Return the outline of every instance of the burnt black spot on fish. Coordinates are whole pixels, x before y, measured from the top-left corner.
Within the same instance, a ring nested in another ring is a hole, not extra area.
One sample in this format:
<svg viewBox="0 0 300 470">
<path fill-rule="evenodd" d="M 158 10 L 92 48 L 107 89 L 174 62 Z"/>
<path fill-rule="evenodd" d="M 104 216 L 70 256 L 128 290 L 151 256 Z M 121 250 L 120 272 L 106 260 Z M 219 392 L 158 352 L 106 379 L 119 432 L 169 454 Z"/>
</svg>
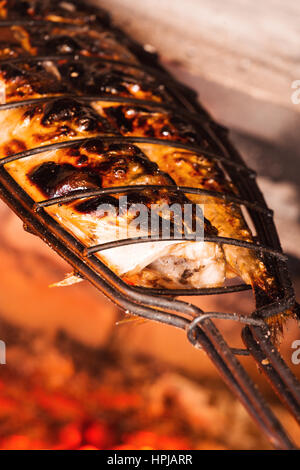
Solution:
<svg viewBox="0 0 300 470">
<path fill-rule="evenodd" d="M 111 96 L 134 96 L 138 90 L 145 93 L 150 93 L 159 98 L 167 98 L 165 91 L 161 89 L 160 85 L 156 83 L 152 77 L 140 71 L 116 64 L 85 63 L 76 61 L 69 61 L 58 65 L 60 73 L 69 83 L 74 89 L 79 90 L 83 93 L 95 95 L 100 94 Z"/>
<path fill-rule="evenodd" d="M 109 31 L 105 31 L 105 35 L 103 36 L 93 35 L 87 34 L 81 30 L 76 34 L 76 38 L 81 45 L 83 49 L 93 55 L 101 56 L 103 52 L 109 52 L 109 54 L 114 54 L 115 52 L 114 48 L 109 45 L 105 45 L 105 41 L 115 41 L 116 39 L 113 33 Z M 105 38 L 103 42 L 103 37 Z"/>
<path fill-rule="evenodd" d="M 65 149 L 64 152 L 71 157 L 80 158 L 84 157 L 83 156 L 80 150 L 80 149 L 79 145 L 74 144 L 74 146 L 70 147 Z M 87 158 L 86 155 L 85 157 Z"/>
<path fill-rule="evenodd" d="M 61 64 L 63 65 L 58 65 L 61 76 L 65 77 L 65 78 L 77 87 L 78 87 L 82 88 L 83 82 L 87 79 L 85 71 L 85 68 L 83 64 L 78 62 L 74 62 L 68 61 L 68 62 Z"/>
<path fill-rule="evenodd" d="M 129 107 L 125 105 L 118 106 L 104 107 L 105 116 L 111 124 L 124 135 L 128 134 L 135 135 L 136 130 L 140 133 L 142 131 L 144 136 L 152 138 L 154 137 L 172 140 L 186 141 L 194 144 L 197 140 L 197 134 L 192 125 L 179 118 L 173 118 L 168 114 L 163 113 L 142 107 Z"/>
<path fill-rule="evenodd" d="M 39 64 L 33 64 L 29 61 L 17 65 L 9 64 L 2 64 L 0 67 L 0 73 L 7 87 L 6 92 L 7 96 L 13 95 L 14 99 L 16 95 L 21 96 L 25 95 L 29 96 L 34 92 L 41 94 L 59 93 L 63 93 L 67 92 L 66 86 L 60 81 L 50 74 Z"/>
<path fill-rule="evenodd" d="M 101 93 L 114 95 L 126 93 L 127 95 L 128 91 L 126 86 L 126 82 L 130 81 L 124 77 L 120 72 L 115 71 L 104 74 L 97 74 L 94 81 L 95 85 Z"/>
<path fill-rule="evenodd" d="M 113 122 L 113 123 L 118 129 L 121 133 L 125 133 L 132 132 L 133 130 L 133 120 L 134 116 L 129 116 L 128 118 L 128 113 L 126 113 L 127 108 L 123 106 L 116 106 L 112 107 L 109 107 L 105 108 L 105 112 L 109 120 Z"/>
<path fill-rule="evenodd" d="M 45 50 L 45 52 L 49 54 L 49 55 L 62 54 L 74 54 L 80 50 L 80 45 L 72 38 L 68 36 L 60 36 L 52 38 L 51 38 L 47 40 L 44 46 Z"/>
<path fill-rule="evenodd" d="M 153 127 L 154 126 L 148 125 L 146 129 L 145 130 L 145 134 L 147 137 L 151 137 L 151 138 L 155 137 L 155 131 Z"/>
<path fill-rule="evenodd" d="M 166 125 L 164 126 L 160 129 L 160 133 L 162 137 L 171 138 L 173 136 L 174 132 L 169 126 Z"/>
<path fill-rule="evenodd" d="M 11 80 L 21 77 L 25 74 L 25 71 L 21 70 L 21 68 L 11 64 L 2 64 L 0 70 L 6 80 Z"/>
<path fill-rule="evenodd" d="M 90 107 L 83 104 L 76 100 L 69 98 L 62 98 L 50 102 L 45 106 L 44 113 L 41 123 L 45 126 L 54 124 L 60 121 L 71 121 L 76 124 L 80 131 L 90 131 L 103 130 L 108 131 L 108 124 Z"/>
<path fill-rule="evenodd" d="M 140 164 L 144 169 L 146 173 L 151 174 L 155 174 L 159 172 L 159 171 L 158 167 L 156 163 L 150 161 L 147 157 L 142 154 L 138 154 L 140 155 L 135 155 L 134 160 L 136 162 Z"/>
<path fill-rule="evenodd" d="M 28 176 L 31 182 L 37 186 L 47 197 L 58 197 L 70 194 L 75 191 L 101 188 L 101 178 L 95 173 L 87 170 L 85 171 L 77 168 L 69 164 L 57 164 L 53 162 L 47 162 L 35 168 Z"/>
<path fill-rule="evenodd" d="M 118 208 L 118 215 L 122 217 L 122 216 L 127 215 L 132 219 L 137 217 L 140 213 L 141 209 L 140 205 L 142 205 L 144 210 L 146 210 L 149 214 L 150 207 L 152 200 L 149 193 L 147 196 L 146 191 L 137 191 L 133 192 L 119 196 L 123 199 L 119 199 Z"/>
<path fill-rule="evenodd" d="M 89 160 L 87 156 L 85 155 L 80 155 L 78 158 L 76 163 L 78 167 L 79 166 L 85 165 L 87 164 Z"/>
<path fill-rule="evenodd" d="M 90 152 L 105 156 L 105 160 L 97 165 L 99 170 L 104 171 L 104 169 L 112 171 L 116 168 L 116 170 L 124 169 L 126 172 L 129 167 L 129 164 L 139 165 L 145 174 L 155 174 L 159 171 L 157 164 L 149 160 L 137 146 L 120 143 L 104 143 L 99 139 L 95 139 L 82 144 L 81 148 Z"/>
<path fill-rule="evenodd" d="M 60 65 L 59 68 L 60 73 L 70 82 L 70 84 L 85 93 L 94 94 L 117 95 L 129 94 L 126 86 L 126 82 L 125 78 L 121 72 L 113 72 L 105 67 L 101 68 L 98 64 L 97 70 L 92 66 L 85 64 L 80 64 L 73 62 Z"/>
<path fill-rule="evenodd" d="M 27 109 L 26 110 L 23 115 L 24 120 L 25 119 L 27 118 L 32 119 L 36 116 L 40 114 L 41 114 L 43 109 L 41 105 L 36 105 L 32 106 Z"/>
<path fill-rule="evenodd" d="M 65 136 L 72 136 L 72 137 L 76 136 L 76 132 L 66 125 L 62 125 L 64 126 L 60 126 L 57 131 L 60 136 L 60 137 Z"/>
<path fill-rule="evenodd" d="M 97 217 L 102 218 L 109 215 L 119 215 L 119 204 L 118 199 L 108 195 L 100 196 L 94 197 L 78 203 L 75 206 L 76 211 L 80 213 L 92 215 Z"/>
<path fill-rule="evenodd" d="M 136 126 L 140 128 L 144 128 L 147 124 L 148 117 L 144 114 L 143 115 L 139 115 L 137 120 L 136 121 Z"/>
<path fill-rule="evenodd" d="M 145 190 L 146 191 L 140 191 L 132 192 L 128 194 L 127 199 L 129 205 L 139 204 L 143 204 L 146 206 L 151 204 L 153 199 L 150 192 Z"/>
<path fill-rule="evenodd" d="M 105 174 L 107 173 L 111 174 L 114 178 L 119 179 L 123 178 L 126 174 L 128 170 L 128 167 L 129 161 L 121 156 L 119 157 L 114 157 L 116 156 L 109 158 L 108 159 L 101 162 L 97 165 L 97 169 L 101 174 Z"/>
<path fill-rule="evenodd" d="M 175 128 L 179 135 L 191 142 L 194 142 L 199 141 L 197 132 L 193 125 L 189 122 L 180 117 L 176 116 L 170 116 L 170 121 L 171 125 Z"/>
<path fill-rule="evenodd" d="M 185 269 L 182 274 L 181 277 L 181 281 L 185 281 L 190 277 L 193 275 L 193 271 L 189 270 L 190 269 Z"/>
<path fill-rule="evenodd" d="M 133 146 L 134 145 L 128 145 L 121 143 L 119 143 L 115 142 L 117 143 L 112 143 L 107 146 L 106 147 L 106 151 L 109 152 L 114 153 L 118 153 L 120 152 L 125 153 L 129 155 L 134 155 L 132 154 L 138 153 L 138 148 Z"/>
<path fill-rule="evenodd" d="M 105 152 L 105 147 L 103 141 L 102 141 L 99 139 L 95 138 L 85 142 L 80 147 L 82 151 L 86 151 L 91 154 L 96 154 L 100 156 L 101 155 Z"/>
</svg>

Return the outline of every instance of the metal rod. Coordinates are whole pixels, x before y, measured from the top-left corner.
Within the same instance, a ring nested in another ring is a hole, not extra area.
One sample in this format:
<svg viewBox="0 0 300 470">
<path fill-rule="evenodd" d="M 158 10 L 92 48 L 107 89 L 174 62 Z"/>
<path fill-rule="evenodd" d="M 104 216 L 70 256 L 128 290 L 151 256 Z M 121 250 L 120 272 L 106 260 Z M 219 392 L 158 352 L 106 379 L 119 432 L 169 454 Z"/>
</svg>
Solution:
<svg viewBox="0 0 300 470">
<path fill-rule="evenodd" d="M 61 204 L 75 201 L 79 199 L 83 199 L 95 196 L 109 194 L 119 194 L 145 190 L 163 190 L 180 192 L 188 194 L 202 195 L 219 199 L 225 202 L 232 202 L 239 205 L 243 205 L 252 209 L 263 213 L 268 216 L 273 216 L 273 211 L 242 199 L 233 195 L 205 189 L 201 188 L 195 188 L 175 185 L 171 186 L 153 185 L 133 185 L 129 186 L 108 187 L 95 190 L 81 190 L 64 196 L 51 198 L 46 200 L 35 203 L 35 211 L 42 207 L 49 207 L 56 204 Z"/>
<path fill-rule="evenodd" d="M 208 345 L 198 333 L 197 338 L 208 355 L 213 357 L 214 361 L 225 380 L 231 388 L 238 386 L 236 393 L 240 394 L 240 399 L 248 411 L 263 430 L 275 447 L 279 449 L 295 449 L 295 445 L 291 441 L 287 434 L 278 420 L 266 404 L 256 387 L 238 360 L 232 352 L 213 323 L 209 319 L 201 320 L 201 327 L 215 349 L 222 359 L 227 368 L 226 374 L 223 369 L 218 367 L 219 363 Z M 231 378 L 229 374 L 232 374 Z"/>
<path fill-rule="evenodd" d="M 91 254 L 113 248 L 135 244 L 166 241 L 168 240 L 181 241 L 181 242 L 185 240 L 192 241 L 197 241 L 197 235 L 191 234 L 186 236 L 178 237 L 147 237 L 139 237 L 116 240 L 111 242 L 104 243 L 88 247 L 84 251 L 84 256 L 90 256 Z M 285 261 L 287 260 L 287 256 L 277 251 L 267 247 L 244 241 L 227 237 L 211 236 L 205 236 L 200 240 L 206 242 L 215 243 L 231 245 L 259 251 L 260 252 L 269 254 Z"/>
<path fill-rule="evenodd" d="M 243 339 L 245 344 L 258 364 L 259 368 L 263 371 L 269 380 L 270 383 L 279 397 L 290 410 L 298 423 L 300 424 L 300 384 L 285 363 L 275 347 L 270 340 L 268 330 L 265 328 L 250 328 L 246 327 L 243 331 Z M 264 339 L 262 340 L 262 335 Z"/>
<path fill-rule="evenodd" d="M 0 159 L 0 165 L 5 165 L 11 162 L 30 156 L 41 154 L 51 150 L 58 150 L 62 148 L 66 148 L 82 144 L 86 142 L 98 139 L 105 143 L 134 144 L 147 144 L 163 146 L 181 149 L 189 152 L 193 152 L 204 155 L 213 160 L 225 161 L 228 165 L 236 167 L 240 171 L 245 171 L 247 174 L 254 173 L 249 169 L 245 165 L 230 161 L 228 161 L 226 157 L 221 156 L 200 147 L 186 143 L 164 139 L 159 139 L 135 136 L 137 137 L 120 136 L 115 134 L 110 136 L 104 135 L 94 135 L 93 137 L 69 140 L 46 145 L 16 153 L 10 156 Z"/>
</svg>

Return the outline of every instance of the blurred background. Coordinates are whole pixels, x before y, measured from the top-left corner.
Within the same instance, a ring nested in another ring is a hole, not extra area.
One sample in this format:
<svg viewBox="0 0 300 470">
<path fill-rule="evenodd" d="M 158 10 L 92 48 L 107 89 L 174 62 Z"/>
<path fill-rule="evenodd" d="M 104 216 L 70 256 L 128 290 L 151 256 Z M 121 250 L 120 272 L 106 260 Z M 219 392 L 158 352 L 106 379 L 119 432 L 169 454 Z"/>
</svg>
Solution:
<svg viewBox="0 0 300 470">
<path fill-rule="evenodd" d="M 0 293 L 1 339 L 7 343 L 7 365 L 0 365 L 0 448 L 135 448 L 250 449 L 271 448 L 242 407 L 229 393 L 205 354 L 193 349 L 183 333 L 168 327 L 147 322 L 123 322 L 124 316 L 96 290 L 85 282 L 70 287 L 49 289 L 49 285 L 62 279 L 71 268 L 37 238 L 23 231 L 22 222 L 1 202 L 0 207 Z M 232 138 L 248 165 L 258 171 L 260 186 L 270 207 L 275 210 L 275 218 L 283 248 L 289 256 L 290 269 L 299 300 L 300 282 L 300 161 L 300 106 L 292 103 L 292 81 L 300 79 L 299 52 L 300 29 L 299 24 L 300 5 L 293 1 L 265 0 L 259 3 L 248 0 L 143 0 L 111 0 L 94 2 L 110 11 L 116 23 L 150 50 L 157 50 L 164 65 L 179 79 L 198 91 L 201 101 L 216 120 L 230 128 Z M 195 299 L 204 310 L 246 313 L 253 309 L 253 300 L 248 292 Z M 300 429 L 280 405 L 252 362 L 247 358 L 242 361 L 274 406 L 274 410 L 300 446 Z M 300 366 L 291 365 L 292 341 L 300 338 L 299 326 L 291 322 L 287 326 L 281 349 L 286 360 L 300 379 Z M 219 326 L 233 346 L 241 346 L 239 326 L 221 322 Z"/>
</svg>

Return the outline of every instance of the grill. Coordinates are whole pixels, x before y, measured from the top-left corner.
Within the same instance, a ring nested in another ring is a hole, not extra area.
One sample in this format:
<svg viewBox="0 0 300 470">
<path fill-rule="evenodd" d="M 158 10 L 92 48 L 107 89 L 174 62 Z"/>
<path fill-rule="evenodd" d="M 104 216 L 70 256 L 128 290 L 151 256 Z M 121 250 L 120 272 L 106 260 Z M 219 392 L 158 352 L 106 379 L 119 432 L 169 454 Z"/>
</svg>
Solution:
<svg viewBox="0 0 300 470">
<path fill-rule="evenodd" d="M 160 139 L 140 137 L 96 136 L 104 142 L 162 145 L 203 154 L 206 158 L 219 162 L 239 192 L 239 196 L 190 187 L 142 185 L 136 186 L 126 186 L 84 191 L 79 190 L 69 195 L 35 203 L 11 177 L 4 167 L 7 163 L 34 155 L 38 158 L 46 151 L 75 146 L 90 139 L 80 139 L 43 146 L 18 153 L 0 160 L 0 196 L 22 219 L 26 230 L 40 237 L 67 261 L 71 264 L 75 272 L 89 281 L 121 308 L 132 314 L 184 330 L 192 345 L 205 351 L 231 390 L 242 403 L 276 448 L 293 449 L 294 445 L 236 356 L 252 356 L 286 406 L 300 424 L 300 385 L 281 357 L 270 338 L 271 334 L 266 322 L 267 319 L 295 305 L 295 298 L 286 263 L 287 258 L 282 251 L 273 219 L 273 212 L 268 208 L 255 180 L 255 173 L 245 165 L 241 157 L 229 141 L 227 129 L 215 123 L 208 114 L 197 102 L 197 96 L 193 91 L 173 79 L 159 64 L 155 55 L 147 53 L 143 48 L 123 35 L 121 31 L 115 30 L 121 39 L 134 50 L 142 65 L 136 65 L 106 59 L 65 55 L 11 59 L 8 63 L 27 61 L 31 62 L 80 60 L 106 62 L 145 70 L 162 83 L 175 99 L 178 106 L 130 98 L 105 96 L 76 96 L 76 100 L 88 102 L 100 101 L 142 105 L 158 111 L 170 111 L 178 116 L 183 116 L 197 126 L 198 132 L 209 136 L 217 146 L 218 152 L 210 152 L 198 146 Z M 234 245 L 259 252 L 278 285 L 278 301 L 261 307 L 248 316 L 215 312 L 205 312 L 191 303 L 176 299 L 180 296 L 201 295 L 216 295 L 231 292 L 237 293 L 252 288 L 245 284 L 212 288 L 190 289 L 157 289 L 129 286 L 97 258 L 96 253 L 112 248 L 132 244 L 159 241 L 160 237 L 150 239 L 145 237 L 120 240 L 94 246 L 85 246 L 64 229 L 45 211 L 46 207 L 104 194 L 128 194 L 132 191 L 163 188 L 187 194 L 207 195 L 237 204 L 246 209 L 256 231 L 256 236 L 253 243 L 230 238 L 205 236 L 203 241 Z M 215 319 L 239 322 L 243 325 L 242 336 L 246 349 L 230 348 L 213 321 Z M 7 109 L 54 100 L 56 96 L 9 103 L 0 105 L 0 111 Z M 16 22 L 2 21 L 0 27 L 18 24 L 28 26 L 46 23 L 38 21 L 20 21 Z M 68 28 L 76 28 L 75 25 L 60 23 Z"/>
</svg>

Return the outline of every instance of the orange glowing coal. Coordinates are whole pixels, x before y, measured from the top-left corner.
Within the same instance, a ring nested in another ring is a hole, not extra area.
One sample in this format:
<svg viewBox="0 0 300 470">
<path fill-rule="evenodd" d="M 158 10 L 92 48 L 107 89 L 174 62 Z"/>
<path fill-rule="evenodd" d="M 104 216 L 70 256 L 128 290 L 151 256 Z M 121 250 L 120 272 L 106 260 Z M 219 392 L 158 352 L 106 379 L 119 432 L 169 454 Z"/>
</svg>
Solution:
<svg viewBox="0 0 300 470">
<path fill-rule="evenodd" d="M 71 393 L 67 390 L 49 390 L 35 384 L 30 386 L 10 378 L 0 383 L 0 450 L 33 450 L 42 449 L 65 450 L 73 449 L 88 450 L 121 449 L 190 449 L 189 441 L 181 436 L 165 436 L 156 432 L 143 429 L 143 416 L 141 399 L 136 393 L 123 391 L 115 392 L 103 387 L 87 392 L 86 388 Z M 134 429 L 130 429 L 128 415 L 132 416 Z"/>
</svg>

